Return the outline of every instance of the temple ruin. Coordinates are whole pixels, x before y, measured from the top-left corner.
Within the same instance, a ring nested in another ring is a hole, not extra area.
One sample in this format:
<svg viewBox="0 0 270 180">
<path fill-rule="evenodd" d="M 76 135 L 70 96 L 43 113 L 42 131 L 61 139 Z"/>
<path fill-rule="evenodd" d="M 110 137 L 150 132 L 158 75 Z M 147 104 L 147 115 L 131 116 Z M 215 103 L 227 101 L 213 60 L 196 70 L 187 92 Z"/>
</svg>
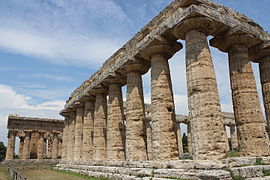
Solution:
<svg viewBox="0 0 270 180">
<path fill-rule="evenodd" d="M 19 145 L 18 158 L 22 160 L 31 159 L 36 159 L 40 160 L 45 159 L 50 159 L 55 160 L 61 158 L 62 142 L 62 133 L 64 125 L 63 120 L 55 119 L 37 118 L 25 117 L 21 117 L 17 115 L 9 115 L 8 120 L 7 129 L 8 127 L 8 142 L 6 156 L 6 160 L 13 160 L 15 151 L 16 137 L 19 137 Z"/>
<path fill-rule="evenodd" d="M 268 122 L 270 105 L 269 101 L 270 67 L 270 35 L 252 20 L 237 12 L 208 0 L 175 0 L 120 49 L 107 60 L 100 69 L 73 92 L 60 114 L 65 117 L 65 127 L 63 133 L 63 161 L 70 162 L 77 162 L 82 160 L 109 161 L 135 161 L 158 160 L 166 161 L 179 159 L 179 154 L 181 143 L 177 137 L 177 127 L 170 71 L 168 60 L 177 52 L 184 48 L 178 40 L 185 40 L 186 63 L 189 115 L 190 113 L 190 131 L 192 138 L 192 155 L 194 160 L 217 160 L 225 157 L 228 147 L 228 141 L 224 128 L 217 85 L 215 72 L 210 51 L 209 44 L 223 52 L 228 52 L 228 56 L 232 95 L 236 127 L 238 134 L 239 149 L 242 156 L 269 156 L 269 139 L 260 105 L 254 74 L 251 66 L 251 62 L 259 63 L 265 108 Z M 150 70 L 151 72 L 151 134 L 147 134 L 145 130 L 146 120 L 142 82 L 141 76 Z M 122 86 L 127 86 L 127 93 L 125 113 L 123 107 Z M 151 156 L 146 152 L 150 146 L 152 150 Z M 206 40 L 208 36 L 212 36 L 210 43 Z M 147 135 L 151 136 L 151 141 L 147 141 Z"/>
<path fill-rule="evenodd" d="M 263 158 L 264 163 L 270 163 L 269 154 L 270 98 L 270 35 L 258 24 L 244 15 L 233 10 L 208 0 L 175 0 L 158 15 L 144 27 L 130 40 L 107 60 L 102 67 L 73 92 L 60 114 L 65 118 L 64 122 L 62 148 L 62 161 L 57 168 L 86 174 L 90 176 L 105 177 L 124 179 L 140 179 L 140 177 L 173 178 L 192 178 L 198 174 L 209 179 L 231 179 L 230 173 L 221 169 L 227 167 L 242 166 L 240 159 L 228 160 L 226 154 L 230 150 L 227 136 L 224 127 L 230 125 L 233 150 L 238 149 L 240 157 L 248 158 L 249 162 L 255 163 L 255 157 Z M 170 71 L 168 60 L 184 48 L 180 40 L 185 42 L 185 55 L 188 97 L 189 118 L 175 115 L 175 109 Z M 215 71 L 210 50 L 210 45 L 228 54 L 229 67 L 231 88 L 235 121 L 230 121 L 231 116 L 221 112 L 220 100 L 217 85 Z M 193 160 L 187 161 L 179 160 L 179 156 L 182 152 L 182 144 L 179 125 L 180 122 L 188 124 L 189 142 Z M 264 120 L 251 63 L 259 63 L 261 84 L 266 114 L 266 122 Z M 142 75 L 151 70 L 151 100 L 150 111 L 146 108 L 143 94 Z M 123 100 L 122 86 L 127 86 L 125 108 Z M 15 134 L 9 133 L 11 141 Z M 217 168 L 214 172 L 205 170 Z M 210 165 L 204 162 L 213 162 Z M 193 168 L 197 170 L 188 171 Z"/>
</svg>

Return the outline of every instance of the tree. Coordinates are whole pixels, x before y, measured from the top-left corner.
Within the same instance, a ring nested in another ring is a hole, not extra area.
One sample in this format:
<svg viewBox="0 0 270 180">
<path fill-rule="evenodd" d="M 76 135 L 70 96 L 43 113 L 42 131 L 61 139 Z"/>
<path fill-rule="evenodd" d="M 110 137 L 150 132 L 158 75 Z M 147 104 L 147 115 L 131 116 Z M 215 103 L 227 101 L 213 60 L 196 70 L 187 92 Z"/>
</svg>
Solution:
<svg viewBox="0 0 270 180">
<path fill-rule="evenodd" d="M 185 133 L 184 133 L 182 137 L 182 142 L 184 153 L 188 152 L 188 139 Z"/>
<path fill-rule="evenodd" d="M 0 162 L 5 160 L 6 153 L 6 149 L 8 148 L 5 147 L 3 142 L 0 142 Z"/>
</svg>

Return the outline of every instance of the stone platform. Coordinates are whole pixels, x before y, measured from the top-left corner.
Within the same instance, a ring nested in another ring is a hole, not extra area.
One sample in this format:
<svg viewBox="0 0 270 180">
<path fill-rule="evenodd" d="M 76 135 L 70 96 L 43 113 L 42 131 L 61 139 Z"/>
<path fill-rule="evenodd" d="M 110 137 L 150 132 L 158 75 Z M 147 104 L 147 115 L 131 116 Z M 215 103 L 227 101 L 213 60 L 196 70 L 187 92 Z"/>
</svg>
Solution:
<svg viewBox="0 0 270 180">
<path fill-rule="evenodd" d="M 270 179 L 270 177 L 265 177 L 263 176 L 270 172 L 270 157 L 257 158 L 253 157 L 246 158 L 242 157 L 234 157 L 216 161 L 206 161 L 184 160 L 177 160 L 165 162 L 153 161 L 129 162 L 124 161 L 112 162 L 101 162 L 67 163 L 62 162 L 55 167 L 55 169 L 74 172 L 96 177 L 106 177 L 110 179 L 125 180 L 147 180 L 184 179 L 201 180 L 199 179 L 217 180 L 219 179 L 226 180 L 232 179 L 238 176 L 247 179 Z"/>
</svg>

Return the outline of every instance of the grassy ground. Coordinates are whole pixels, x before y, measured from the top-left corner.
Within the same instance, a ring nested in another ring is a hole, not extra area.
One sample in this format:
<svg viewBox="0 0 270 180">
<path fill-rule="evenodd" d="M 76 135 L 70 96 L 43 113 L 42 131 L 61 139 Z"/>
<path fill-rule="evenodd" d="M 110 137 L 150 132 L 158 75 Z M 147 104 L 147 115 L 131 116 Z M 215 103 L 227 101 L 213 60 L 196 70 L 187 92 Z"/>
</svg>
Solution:
<svg viewBox="0 0 270 180">
<path fill-rule="evenodd" d="M 105 180 L 107 179 L 94 178 L 82 175 L 75 173 L 60 171 L 54 170 L 49 166 L 15 166 L 15 169 L 27 178 L 27 180 L 87 180 Z M 3 177 L 7 177 L 2 180 L 8 180 L 7 175 L 6 168 L 0 166 L 0 180 L 1 180 L 2 175 L 3 173 Z"/>
<path fill-rule="evenodd" d="M 0 164 L 0 180 L 8 180 L 9 179 L 8 176 L 8 170 L 6 166 Z"/>
</svg>

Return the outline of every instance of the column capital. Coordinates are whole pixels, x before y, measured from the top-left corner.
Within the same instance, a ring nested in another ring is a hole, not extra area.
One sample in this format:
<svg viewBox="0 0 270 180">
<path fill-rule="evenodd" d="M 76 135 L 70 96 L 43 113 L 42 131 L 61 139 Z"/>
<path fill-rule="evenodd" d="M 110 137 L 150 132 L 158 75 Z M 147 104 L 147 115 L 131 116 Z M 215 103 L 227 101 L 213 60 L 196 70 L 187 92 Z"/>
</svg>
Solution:
<svg viewBox="0 0 270 180">
<path fill-rule="evenodd" d="M 267 41 L 266 41 L 260 44 L 250 48 L 249 51 L 250 56 L 254 62 L 255 62 L 259 63 L 262 59 L 262 58 L 270 56 L 270 40 L 269 40 Z"/>
<path fill-rule="evenodd" d="M 185 19 L 182 21 L 177 25 L 175 27 L 173 31 L 174 35 L 178 38 L 184 40 L 187 33 L 193 30 L 196 30 L 201 32 L 207 35 L 207 36 L 210 34 L 214 34 L 214 32 L 217 28 L 218 24 L 214 21 L 211 19 L 207 17 L 193 17 Z"/>
<path fill-rule="evenodd" d="M 125 85 L 127 81 L 127 77 L 119 73 L 115 72 L 111 72 L 106 78 L 104 81 L 105 84 L 108 84 L 108 86 L 112 84 L 121 84 L 119 85 L 123 86 Z"/>
<path fill-rule="evenodd" d="M 131 72 L 139 72 L 141 75 L 147 73 L 150 67 L 150 63 L 141 58 L 134 58 L 134 59 L 129 61 L 129 62 L 125 64 L 124 68 L 126 73 L 127 74 Z"/>
<path fill-rule="evenodd" d="M 210 45 L 217 48 L 221 51 L 224 52 L 228 52 L 235 49 L 232 48 L 238 49 L 239 47 L 243 48 L 249 48 L 258 44 L 261 43 L 261 40 L 257 39 L 257 38 L 250 34 L 245 33 L 239 29 L 237 28 L 232 28 L 227 31 L 227 32 L 220 34 L 216 36 L 212 39 L 210 41 Z"/>
<path fill-rule="evenodd" d="M 86 93 L 86 95 L 85 95 L 81 98 L 81 102 L 85 103 L 86 102 L 91 101 L 95 101 L 95 96 L 90 93 Z"/>
<path fill-rule="evenodd" d="M 96 86 L 91 90 L 91 94 L 95 95 L 96 96 L 98 94 L 108 94 L 108 87 L 105 86 L 101 84 L 100 84 Z"/>
<path fill-rule="evenodd" d="M 169 59 L 177 52 L 183 48 L 183 46 L 181 43 L 174 41 L 167 40 L 167 39 L 161 36 L 157 36 L 149 46 L 142 50 L 141 54 L 143 58 L 150 61 L 152 56 L 158 54 L 163 56 L 167 59 Z"/>
</svg>

